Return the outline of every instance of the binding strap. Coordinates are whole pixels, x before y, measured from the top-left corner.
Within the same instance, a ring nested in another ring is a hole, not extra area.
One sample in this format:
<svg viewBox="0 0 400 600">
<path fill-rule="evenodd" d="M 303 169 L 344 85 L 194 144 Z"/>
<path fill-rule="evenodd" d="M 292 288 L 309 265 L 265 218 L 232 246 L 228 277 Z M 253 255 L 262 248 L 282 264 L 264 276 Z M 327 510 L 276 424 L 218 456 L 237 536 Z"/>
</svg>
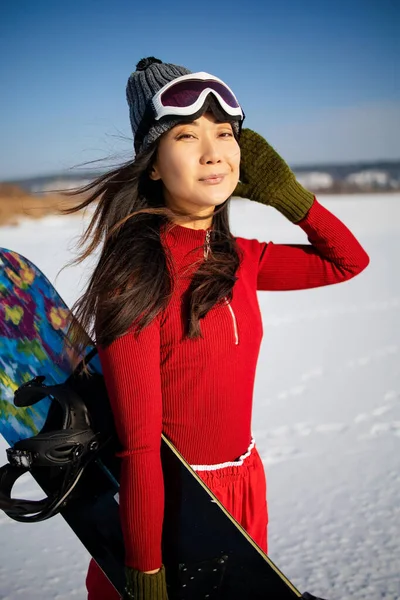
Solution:
<svg viewBox="0 0 400 600">
<path fill-rule="evenodd" d="M 18 407 L 32 406 L 47 396 L 61 408 L 61 421 L 59 429 L 52 429 L 46 424 L 38 435 L 16 442 L 13 447 L 6 450 L 9 463 L 0 468 L 0 508 L 9 516 L 15 520 L 23 522 L 35 522 L 45 520 L 56 514 L 62 508 L 81 477 L 85 466 L 96 455 L 100 448 L 100 434 L 93 431 L 88 411 L 80 396 L 66 384 L 47 386 L 43 383 L 45 377 L 39 376 L 21 386 L 15 393 L 14 404 Z M 11 498 L 12 489 L 17 479 L 29 471 L 39 479 L 46 475 L 57 479 L 57 492 L 41 500 L 32 500 Z"/>
</svg>

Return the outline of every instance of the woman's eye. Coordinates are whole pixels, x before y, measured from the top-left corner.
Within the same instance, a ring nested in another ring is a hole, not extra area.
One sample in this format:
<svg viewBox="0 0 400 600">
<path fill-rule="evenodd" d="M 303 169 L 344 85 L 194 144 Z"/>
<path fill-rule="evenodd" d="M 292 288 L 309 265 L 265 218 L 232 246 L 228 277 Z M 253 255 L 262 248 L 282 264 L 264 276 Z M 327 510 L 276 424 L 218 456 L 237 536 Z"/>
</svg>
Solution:
<svg viewBox="0 0 400 600">
<path fill-rule="evenodd" d="M 184 134 L 180 134 L 177 139 L 179 140 L 181 139 L 185 139 L 194 138 L 196 137 L 192 134 L 186 133 Z M 230 138 L 233 137 L 233 133 L 231 132 L 222 132 L 218 135 L 221 137 L 226 137 Z"/>
</svg>

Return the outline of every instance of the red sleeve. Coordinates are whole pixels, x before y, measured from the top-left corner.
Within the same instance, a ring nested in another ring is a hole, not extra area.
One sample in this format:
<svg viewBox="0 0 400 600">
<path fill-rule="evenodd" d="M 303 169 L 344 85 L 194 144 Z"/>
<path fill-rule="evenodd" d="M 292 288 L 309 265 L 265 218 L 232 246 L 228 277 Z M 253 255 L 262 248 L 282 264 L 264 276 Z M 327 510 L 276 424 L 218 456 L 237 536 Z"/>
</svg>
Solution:
<svg viewBox="0 0 400 600">
<path fill-rule="evenodd" d="M 342 222 L 315 199 L 313 204 L 304 219 L 297 223 L 307 235 L 310 245 L 294 245 L 275 244 L 271 242 L 261 244 L 261 254 L 259 264 L 257 290 L 293 290 L 310 288 L 328 285 L 341 282 L 350 279 L 366 268 L 369 262 L 369 257 L 355 237 Z"/>
<path fill-rule="evenodd" d="M 128 333 L 115 341 L 107 348 L 99 348 L 99 355 L 120 441 L 123 448 L 121 455 L 120 508 L 121 522 L 125 545 L 125 564 L 142 571 L 147 571 L 160 568 L 162 563 L 161 549 L 162 527 L 164 511 L 164 487 L 160 453 L 162 425 L 162 402 L 160 368 L 160 337 L 159 320 L 155 319 L 136 339 L 132 333 Z"/>
</svg>

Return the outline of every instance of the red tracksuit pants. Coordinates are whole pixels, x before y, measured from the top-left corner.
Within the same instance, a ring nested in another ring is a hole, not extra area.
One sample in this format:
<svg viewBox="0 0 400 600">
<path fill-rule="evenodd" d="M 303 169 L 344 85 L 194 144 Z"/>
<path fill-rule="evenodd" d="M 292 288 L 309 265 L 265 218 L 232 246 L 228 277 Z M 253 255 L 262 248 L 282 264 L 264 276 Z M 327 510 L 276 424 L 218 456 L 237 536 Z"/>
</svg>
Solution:
<svg viewBox="0 0 400 600">
<path fill-rule="evenodd" d="M 266 497 L 266 479 L 262 462 L 253 441 L 248 451 L 234 462 L 211 466 L 193 465 L 196 472 L 231 514 L 243 527 L 260 547 L 267 553 L 267 533 L 268 517 Z M 95 562 L 91 559 L 86 580 L 86 585 L 88 592 L 88 600 L 120 600 L 120 596 L 111 585 Z"/>
</svg>

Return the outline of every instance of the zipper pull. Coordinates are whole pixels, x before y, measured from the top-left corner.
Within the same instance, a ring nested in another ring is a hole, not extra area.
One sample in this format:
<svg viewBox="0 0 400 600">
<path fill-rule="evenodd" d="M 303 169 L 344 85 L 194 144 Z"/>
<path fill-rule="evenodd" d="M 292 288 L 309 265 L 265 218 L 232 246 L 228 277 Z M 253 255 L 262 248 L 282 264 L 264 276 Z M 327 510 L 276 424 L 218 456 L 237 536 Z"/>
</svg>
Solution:
<svg viewBox="0 0 400 600">
<path fill-rule="evenodd" d="M 211 250 L 210 245 L 211 230 L 207 230 L 206 233 L 204 245 L 204 259 L 207 260 Z"/>
</svg>

